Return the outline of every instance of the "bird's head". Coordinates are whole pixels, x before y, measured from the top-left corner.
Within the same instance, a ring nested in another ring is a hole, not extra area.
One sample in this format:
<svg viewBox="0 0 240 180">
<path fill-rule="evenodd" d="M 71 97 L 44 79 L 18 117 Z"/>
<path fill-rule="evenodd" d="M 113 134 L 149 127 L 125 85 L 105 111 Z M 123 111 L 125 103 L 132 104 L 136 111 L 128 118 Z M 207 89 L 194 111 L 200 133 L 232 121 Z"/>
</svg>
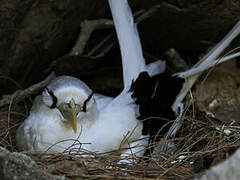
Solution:
<svg viewBox="0 0 240 180">
<path fill-rule="evenodd" d="M 78 79 L 70 76 L 59 76 L 50 83 L 45 89 L 42 94 L 43 101 L 49 108 L 54 109 L 60 112 L 62 119 L 65 124 L 71 125 L 71 126 L 76 134 L 77 130 L 77 122 L 83 119 L 87 119 L 89 121 L 94 121 L 94 118 L 97 113 L 95 100 L 94 100 L 92 91 L 85 83 Z"/>
</svg>

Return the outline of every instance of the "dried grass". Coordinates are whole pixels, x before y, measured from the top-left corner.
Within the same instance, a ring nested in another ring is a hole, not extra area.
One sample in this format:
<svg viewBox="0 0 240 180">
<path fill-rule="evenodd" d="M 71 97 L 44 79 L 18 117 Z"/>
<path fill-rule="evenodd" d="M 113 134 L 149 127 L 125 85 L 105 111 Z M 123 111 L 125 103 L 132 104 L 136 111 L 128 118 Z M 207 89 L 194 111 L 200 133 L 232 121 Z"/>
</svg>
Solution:
<svg viewBox="0 0 240 180">
<path fill-rule="evenodd" d="M 88 152 L 84 152 L 90 156 L 84 157 L 80 157 L 80 153 L 78 150 L 69 154 L 44 154 L 23 152 L 31 157 L 41 166 L 54 174 L 63 175 L 70 179 L 75 179 L 79 178 L 88 179 L 157 179 L 191 179 L 195 174 L 196 168 L 201 168 L 200 165 L 205 163 L 199 163 L 199 160 L 202 161 L 207 157 L 213 158 L 210 163 L 216 164 L 226 158 L 236 150 L 240 145 L 240 127 L 233 124 L 227 126 L 222 124 L 215 119 L 210 118 L 197 110 L 193 103 L 191 103 L 185 113 L 183 126 L 175 139 L 168 140 L 176 142 L 176 146 L 168 152 L 161 152 L 157 154 L 153 154 L 149 155 L 148 160 L 138 159 L 131 164 L 118 164 L 119 157 L 115 152 L 103 154 L 97 154 Z M 27 117 L 25 108 L 18 108 L 20 107 L 15 105 L 6 109 L 0 110 L 0 145 L 12 151 L 17 151 L 16 147 L 15 138 L 16 129 L 23 120 Z M 166 141 L 161 141 L 151 145 L 156 146 Z M 203 168 L 207 168 L 212 164 L 206 164 Z M 159 160 L 152 158 L 157 156 Z"/>
</svg>

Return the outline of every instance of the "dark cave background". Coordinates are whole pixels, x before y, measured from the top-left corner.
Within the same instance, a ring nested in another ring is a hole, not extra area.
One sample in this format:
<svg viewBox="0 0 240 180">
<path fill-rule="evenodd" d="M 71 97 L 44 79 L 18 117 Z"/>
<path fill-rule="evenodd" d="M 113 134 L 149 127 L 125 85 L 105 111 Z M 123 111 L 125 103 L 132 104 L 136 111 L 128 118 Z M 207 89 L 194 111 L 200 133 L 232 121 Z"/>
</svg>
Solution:
<svg viewBox="0 0 240 180">
<path fill-rule="evenodd" d="M 107 1 L 91 0 L 60 0 L 56 1 L 44 0 L 27 0 L 23 1 L 11 0 L 2 0 L 0 4 L 0 73 L 1 95 L 9 94 L 20 88 L 23 89 L 41 80 L 48 75 L 51 71 L 55 71 L 57 75 L 67 74 L 75 76 L 86 82 L 95 91 L 109 95 L 115 95 L 122 89 L 121 68 L 121 58 L 117 42 L 112 49 L 103 57 L 95 59 L 84 56 L 78 56 L 72 57 L 66 56 L 73 46 L 80 31 L 80 23 L 85 20 L 104 18 L 111 19 L 111 16 Z M 148 62 L 164 58 L 163 53 L 170 48 L 175 48 L 186 61 L 189 66 L 193 65 L 198 59 L 201 54 L 220 40 L 236 22 L 240 15 L 240 2 L 236 0 L 231 1 L 223 0 L 180 0 L 176 1 L 168 0 L 149 0 L 135 1 L 131 0 L 129 3 L 134 14 L 140 10 L 149 11 L 152 7 L 157 7 L 155 12 L 138 24 L 139 31 L 145 57 Z M 86 54 L 107 36 L 112 33 L 114 35 L 109 42 L 116 41 L 115 31 L 114 28 L 95 31 L 90 38 L 83 54 Z M 104 86 L 100 84 L 103 80 L 105 82 Z M 18 85 L 12 82 L 15 81 Z"/>
</svg>

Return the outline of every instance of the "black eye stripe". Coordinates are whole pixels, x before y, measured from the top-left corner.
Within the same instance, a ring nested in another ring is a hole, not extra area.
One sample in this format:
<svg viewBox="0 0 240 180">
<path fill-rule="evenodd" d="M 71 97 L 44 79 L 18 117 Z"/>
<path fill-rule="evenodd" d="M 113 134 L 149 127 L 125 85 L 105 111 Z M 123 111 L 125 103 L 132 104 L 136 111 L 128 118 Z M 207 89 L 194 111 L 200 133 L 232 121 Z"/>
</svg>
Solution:
<svg viewBox="0 0 240 180">
<path fill-rule="evenodd" d="M 51 97 L 53 102 L 51 106 L 49 108 L 53 109 L 56 108 L 57 102 L 57 98 L 52 91 L 47 88 L 46 89 L 48 93 L 49 93 Z M 93 91 L 84 102 L 82 109 L 83 112 L 87 112 L 86 111 L 87 102 L 92 98 L 93 94 Z M 69 108 L 71 108 L 70 104 L 69 103 L 67 104 Z"/>
<path fill-rule="evenodd" d="M 86 106 L 88 101 L 92 98 L 93 94 L 93 91 L 84 102 L 82 110 L 84 112 L 86 112 Z"/>
<path fill-rule="evenodd" d="M 53 102 L 51 106 L 50 107 L 51 109 L 56 108 L 57 102 L 57 98 L 52 91 L 47 88 L 46 89 L 50 95 L 52 99 Z"/>
</svg>

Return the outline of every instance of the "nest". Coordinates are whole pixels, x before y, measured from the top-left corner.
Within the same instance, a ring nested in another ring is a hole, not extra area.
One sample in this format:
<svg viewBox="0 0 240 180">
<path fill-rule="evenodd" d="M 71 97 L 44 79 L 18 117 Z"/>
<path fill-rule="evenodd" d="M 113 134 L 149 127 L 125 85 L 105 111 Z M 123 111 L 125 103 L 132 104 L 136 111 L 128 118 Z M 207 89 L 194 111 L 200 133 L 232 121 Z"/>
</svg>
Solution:
<svg viewBox="0 0 240 180">
<path fill-rule="evenodd" d="M 184 118 L 183 125 L 176 138 L 168 140 L 175 143 L 174 148 L 170 149 L 166 152 L 155 152 L 141 159 L 137 159 L 131 164 L 118 164 L 119 157 L 116 153 L 98 154 L 87 152 L 89 153 L 87 157 L 82 157 L 76 153 L 74 155 L 68 154 L 42 154 L 23 152 L 28 155 L 40 165 L 51 173 L 62 176 L 63 175 L 71 179 L 77 178 L 94 179 L 140 179 L 144 178 L 149 179 L 189 179 L 193 177 L 198 173 L 212 166 L 217 164 L 230 156 L 240 145 L 240 128 L 231 123 L 228 127 L 218 120 L 209 117 L 204 113 L 199 111 L 192 100 L 191 100 L 183 118 Z M 0 139 L 1 145 L 11 151 L 17 151 L 15 140 L 16 129 L 27 116 L 31 103 L 27 101 L 19 104 L 6 107 L 1 109 L 0 116 Z M 152 145 L 154 146 L 158 146 L 166 141 L 160 141 Z"/>
<path fill-rule="evenodd" d="M 234 82 L 239 85 L 240 81 L 239 71 L 235 66 L 234 61 L 226 66 L 217 68 L 210 78 L 205 78 L 197 85 L 192 97 L 187 98 L 185 111 L 183 117 L 183 124 L 177 135 L 174 139 L 162 140 L 151 144 L 149 148 L 154 147 L 158 149 L 163 143 L 174 142 L 174 146 L 166 151 L 154 151 L 146 157 L 134 159 L 131 164 L 124 163 L 119 163 L 120 158 L 119 153 L 115 152 L 100 154 L 85 152 L 88 155 L 83 157 L 78 148 L 75 152 L 68 153 L 52 154 L 21 152 L 32 158 L 37 164 L 53 174 L 64 176 L 70 179 L 80 178 L 89 179 L 157 179 L 191 179 L 198 173 L 221 162 L 229 157 L 240 145 L 240 131 L 239 122 L 233 121 L 224 121 L 208 113 L 212 110 L 213 114 L 218 115 L 216 109 L 212 109 L 212 101 L 207 98 L 198 98 L 205 94 L 211 97 L 210 93 L 216 93 L 212 95 L 219 103 L 223 96 L 208 89 L 214 84 L 213 89 L 217 89 L 222 90 L 223 85 L 228 96 L 224 95 L 224 102 L 233 99 L 239 100 L 235 98 L 237 90 L 234 85 L 223 84 L 225 83 Z M 22 98 L 8 98 L 11 103 L 7 106 L 3 106 L 0 110 L 0 145 L 11 151 L 18 151 L 16 144 L 15 137 L 17 128 L 27 116 L 32 104 L 31 98 Z M 51 77 L 29 88 L 34 92 L 47 84 Z M 219 74 L 232 79 L 224 81 L 213 81 L 215 75 L 219 78 Z M 227 108 L 233 109 L 233 107 L 238 107 L 238 103 L 235 104 L 231 103 L 230 106 L 220 106 L 228 113 Z M 18 94 L 22 96 L 30 91 L 24 90 Z M 224 73 L 227 69 L 231 69 L 231 76 Z M 208 90 L 206 94 L 205 90 Z"/>
</svg>

